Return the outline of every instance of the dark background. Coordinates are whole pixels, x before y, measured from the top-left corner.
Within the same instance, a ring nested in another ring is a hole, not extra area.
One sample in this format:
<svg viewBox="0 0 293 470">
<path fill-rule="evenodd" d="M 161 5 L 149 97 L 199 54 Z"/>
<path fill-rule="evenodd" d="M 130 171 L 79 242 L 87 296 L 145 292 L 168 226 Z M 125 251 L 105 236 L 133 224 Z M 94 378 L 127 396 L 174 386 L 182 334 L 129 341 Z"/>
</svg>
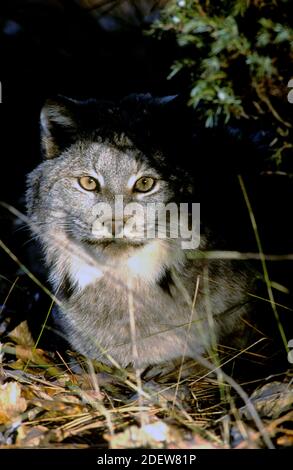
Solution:
<svg viewBox="0 0 293 470">
<path fill-rule="evenodd" d="M 23 191 L 23 176 L 39 162 L 39 115 L 41 106 L 47 97 L 59 94 L 81 98 L 93 97 L 102 98 L 117 98 L 134 92 L 150 92 L 156 95 L 172 94 L 179 91 L 177 85 L 166 80 L 170 65 L 174 56 L 175 42 L 158 41 L 144 34 L 142 29 L 157 15 L 156 2 L 137 2 L 140 9 L 115 10 L 114 6 L 119 2 L 98 2 L 105 8 L 85 9 L 78 2 L 72 1 L 43 0 L 31 1 L 3 0 L 0 6 L 0 79 L 2 84 L 1 127 L 1 159 L 5 166 L 5 171 L 10 175 L 8 184 L 1 185 L 2 198 L 13 202 Z M 110 10 L 104 10 L 108 3 Z M 149 8 L 142 8 L 147 3 Z"/>
</svg>

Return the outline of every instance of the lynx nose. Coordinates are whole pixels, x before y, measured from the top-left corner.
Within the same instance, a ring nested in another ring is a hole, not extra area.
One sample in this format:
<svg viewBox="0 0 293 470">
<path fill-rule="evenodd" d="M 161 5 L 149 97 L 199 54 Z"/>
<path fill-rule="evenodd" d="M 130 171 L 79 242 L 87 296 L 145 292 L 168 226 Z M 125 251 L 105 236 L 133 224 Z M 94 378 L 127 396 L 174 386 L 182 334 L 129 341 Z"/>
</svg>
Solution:
<svg viewBox="0 0 293 470">
<path fill-rule="evenodd" d="M 123 232 L 124 227 L 128 220 L 129 220 L 130 216 L 125 216 L 121 219 L 117 219 L 113 218 L 111 219 L 105 220 L 103 224 L 106 228 L 109 233 L 114 237 L 120 236 L 124 233 Z"/>
</svg>

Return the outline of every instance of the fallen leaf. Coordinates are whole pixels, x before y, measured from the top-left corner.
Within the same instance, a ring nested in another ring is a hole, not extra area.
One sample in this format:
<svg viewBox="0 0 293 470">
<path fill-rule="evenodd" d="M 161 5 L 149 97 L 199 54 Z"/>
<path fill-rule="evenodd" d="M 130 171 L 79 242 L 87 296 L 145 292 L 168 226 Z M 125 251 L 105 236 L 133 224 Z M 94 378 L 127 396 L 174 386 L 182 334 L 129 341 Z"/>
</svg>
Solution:
<svg viewBox="0 0 293 470">
<path fill-rule="evenodd" d="M 279 417 L 283 413 L 291 409 L 293 405 L 293 386 L 285 383 L 277 382 L 271 382 L 266 384 L 253 392 L 250 398 L 254 406 L 261 417 L 265 417 L 275 419 Z M 245 406 L 240 409 L 240 414 L 250 420 L 250 415 L 249 411 L 246 406 Z"/>
<path fill-rule="evenodd" d="M 48 431 L 48 429 L 44 426 L 39 425 L 37 426 L 32 427 L 27 425 L 22 425 L 18 428 L 17 432 L 16 445 L 19 445 L 27 447 L 35 447 L 40 446 L 40 445 L 44 439 L 45 435 Z"/>
<path fill-rule="evenodd" d="M 122 432 L 115 434 L 114 436 L 110 435 L 105 435 L 104 437 L 109 443 L 110 448 L 112 449 L 135 448 L 140 447 L 163 448 L 164 444 L 168 437 L 168 425 L 160 421 L 140 427 L 136 426 L 130 426 Z"/>
<path fill-rule="evenodd" d="M 23 346 L 30 347 L 34 347 L 35 343 L 33 339 L 27 323 L 27 321 L 24 321 L 21 323 L 9 333 L 8 337 L 13 340 L 16 344 Z"/>
<path fill-rule="evenodd" d="M 27 407 L 27 401 L 21 397 L 21 386 L 16 382 L 10 382 L 0 386 L 0 424 L 6 424 L 11 422 L 19 417 L 19 415 L 25 411 Z"/>
<path fill-rule="evenodd" d="M 283 447 L 293 447 L 293 435 L 283 435 L 277 439 L 277 445 Z"/>
</svg>

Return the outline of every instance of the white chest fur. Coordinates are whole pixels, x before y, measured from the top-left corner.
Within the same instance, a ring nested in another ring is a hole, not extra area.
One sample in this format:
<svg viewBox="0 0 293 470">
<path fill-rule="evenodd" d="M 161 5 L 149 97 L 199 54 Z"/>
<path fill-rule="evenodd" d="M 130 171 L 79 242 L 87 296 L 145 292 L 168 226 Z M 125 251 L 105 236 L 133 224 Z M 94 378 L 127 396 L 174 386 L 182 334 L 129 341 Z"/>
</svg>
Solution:
<svg viewBox="0 0 293 470">
<path fill-rule="evenodd" d="M 182 254 L 181 250 L 172 250 L 168 244 L 164 243 L 159 240 L 155 240 L 142 247 L 134 249 L 130 252 L 119 255 L 106 258 L 104 263 L 94 260 L 91 262 L 73 254 L 69 259 L 69 275 L 73 283 L 81 290 L 88 286 L 97 282 L 103 277 L 107 277 L 119 280 L 128 285 L 133 281 L 139 281 L 149 285 L 155 283 L 160 277 L 166 268 L 180 264 L 182 261 Z"/>
<path fill-rule="evenodd" d="M 76 256 L 72 256 L 70 260 L 69 269 L 69 275 L 71 280 L 76 287 L 80 290 L 82 290 L 89 285 L 94 283 L 98 280 L 102 278 L 104 274 L 101 268 L 99 268 L 93 261 L 92 265 L 87 262 Z"/>
</svg>

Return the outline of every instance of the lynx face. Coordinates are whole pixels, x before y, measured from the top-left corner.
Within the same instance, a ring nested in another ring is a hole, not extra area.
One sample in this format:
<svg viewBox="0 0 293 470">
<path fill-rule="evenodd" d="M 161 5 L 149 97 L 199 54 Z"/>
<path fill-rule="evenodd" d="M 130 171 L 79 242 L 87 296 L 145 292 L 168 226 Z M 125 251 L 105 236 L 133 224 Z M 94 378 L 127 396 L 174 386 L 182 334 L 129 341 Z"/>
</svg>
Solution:
<svg viewBox="0 0 293 470">
<path fill-rule="evenodd" d="M 76 244 L 103 264 L 118 265 L 125 262 L 137 273 L 148 280 L 155 280 L 169 263 L 182 258 L 180 243 L 183 235 L 183 222 L 188 225 L 188 215 L 180 220 L 179 205 L 184 193 L 188 192 L 188 178 L 179 172 L 177 168 L 169 165 L 163 151 L 145 138 L 139 140 L 136 133 L 132 133 L 121 111 L 109 108 L 100 115 L 101 111 L 95 102 L 85 108 L 74 102 L 63 104 L 49 102 L 43 110 L 41 118 L 43 147 L 46 159 L 29 176 L 27 198 L 28 211 L 40 240 L 46 247 L 46 252 L 54 254 L 54 245 L 73 243 L 72 253 Z M 71 255 L 70 263 L 75 266 L 70 271 L 80 271 L 75 267 L 82 263 Z M 89 269 L 87 264 L 83 271 L 83 278 L 86 278 L 84 271 Z"/>
<path fill-rule="evenodd" d="M 140 245 L 155 237 L 147 237 L 147 227 L 151 236 L 151 228 L 159 228 L 155 210 L 157 204 L 167 204 L 174 196 L 174 191 L 171 185 L 163 178 L 158 169 L 149 163 L 143 154 L 129 142 L 128 148 L 122 149 L 118 148 L 108 141 L 100 143 L 80 142 L 75 144 L 58 158 L 58 165 L 55 160 L 45 162 L 43 165 L 46 181 L 40 181 L 39 197 L 46 209 L 46 216 L 48 223 L 57 228 L 61 229 L 78 241 L 92 245 L 101 245 L 105 248 L 110 245 L 117 246 Z M 50 179 L 50 189 L 46 188 Z"/>
</svg>

